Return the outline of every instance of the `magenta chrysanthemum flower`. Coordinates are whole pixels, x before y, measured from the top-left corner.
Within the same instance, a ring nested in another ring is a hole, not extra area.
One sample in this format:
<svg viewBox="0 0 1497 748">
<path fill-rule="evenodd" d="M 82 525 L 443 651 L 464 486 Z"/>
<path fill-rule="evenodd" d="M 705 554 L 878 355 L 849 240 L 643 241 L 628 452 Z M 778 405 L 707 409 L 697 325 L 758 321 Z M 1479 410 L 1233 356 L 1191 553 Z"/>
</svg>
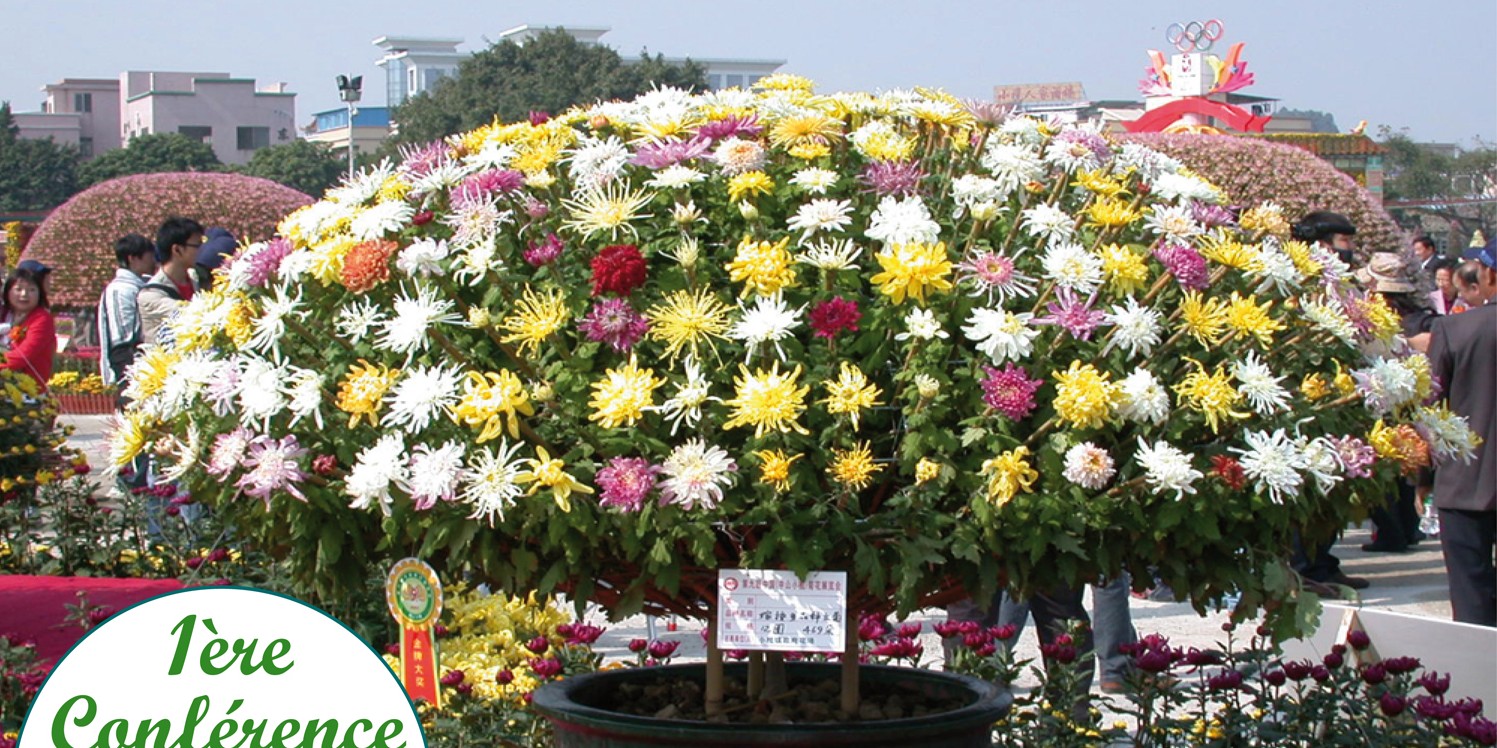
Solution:
<svg viewBox="0 0 1497 748">
<path fill-rule="evenodd" d="M 427 176 L 435 168 L 448 160 L 449 147 L 440 139 L 420 146 L 404 146 L 400 149 L 402 157 L 400 171 L 412 177 L 417 178 Z"/>
<path fill-rule="evenodd" d="M 544 218 L 549 215 L 550 209 L 548 205 L 531 195 L 526 195 L 524 209 L 527 216 L 533 220 L 538 220 Z"/>
<path fill-rule="evenodd" d="M 1181 287 L 1190 290 L 1205 290 L 1209 284 L 1207 265 L 1206 260 L 1193 248 L 1175 245 L 1168 245 L 1154 249 L 1153 254 L 1177 280 Z"/>
<path fill-rule="evenodd" d="M 295 250 L 293 245 L 283 237 L 276 237 L 269 242 L 266 247 L 245 260 L 248 264 L 248 271 L 245 277 L 249 287 L 264 287 L 276 273 L 282 261 Z"/>
<path fill-rule="evenodd" d="M 598 300 L 579 324 L 579 329 L 591 340 L 597 342 L 605 342 L 619 352 L 626 352 L 642 338 L 648 330 L 648 320 L 632 308 L 626 299 L 616 297 Z"/>
<path fill-rule="evenodd" d="M 707 138 L 699 135 L 689 140 L 673 140 L 647 143 L 639 147 L 630 162 L 652 170 L 657 170 L 700 157 L 707 153 L 711 146 L 711 141 Z"/>
<path fill-rule="evenodd" d="M 1342 465 L 1347 476 L 1353 478 L 1366 478 L 1371 476 L 1370 468 L 1375 460 L 1375 451 L 1368 443 L 1357 437 L 1348 435 L 1343 437 L 1329 437 L 1335 449 L 1337 458 Z"/>
<path fill-rule="evenodd" d="M 1209 229 L 1214 227 L 1235 225 L 1237 220 L 1235 213 L 1228 207 L 1196 201 L 1192 201 L 1191 208 L 1192 217 L 1199 223 Z"/>
<path fill-rule="evenodd" d="M 453 193 L 456 201 L 459 197 L 464 201 L 480 200 L 494 193 L 507 193 L 520 189 L 524 184 L 524 176 L 521 172 L 513 170 L 497 170 L 488 170 L 468 176 Z"/>
<path fill-rule="evenodd" d="M 751 115 L 747 117 L 731 116 L 727 118 L 707 123 L 699 127 L 697 131 L 697 136 L 714 142 L 732 137 L 738 137 L 746 139 L 756 138 L 762 131 L 762 127 L 759 125 L 757 115 Z"/>
<path fill-rule="evenodd" d="M 1084 300 L 1080 299 L 1071 288 L 1058 287 L 1056 291 L 1057 300 L 1046 303 L 1050 315 L 1034 320 L 1034 324 L 1055 324 L 1065 329 L 1076 339 L 1084 341 L 1089 340 L 1094 330 L 1106 320 L 1106 314 L 1091 307 L 1096 293 Z"/>
<path fill-rule="evenodd" d="M 984 392 L 983 399 L 986 404 L 1011 419 L 1019 420 L 1028 416 L 1035 407 L 1035 394 L 1043 383 L 1043 379 L 1031 379 L 1023 369 L 1010 362 L 1001 370 L 991 367 L 983 367 L 986 375 L 981 385 Z"/>
<path fill-rule="evenodd" d="M 957 266 L 960 282 L 970 284 L 973 296 L 986 295 L 989 300 L 995 298 L 1001 305 L 1010 296 L 1021 298 L 1031 295 L 1035 290 L 1033 278 L 1017 271 L 1011 258 L 989 250 L 978 250 Z"/>
<path fill-rule="evenodd" d="M 599 505 L 617 507 L 633 513 L 639 511 L 648 495 L 654 490 L 661 468 L 642 458 L 615 457 L 596 474 L 596 482 L 600 490 Z"/>
<path fill-rule="evenodd" d="M 909 196 L 917 193 L 920 181 L 927 175 L 914 162 L 875 161 L 866 165 L 858 179 L 869 191 L 879 196 Z"/>
<path fill-rule="evenodd" d="M 224 477 L 240 466 L 255 435 L 243 427 L 238 427 L 231 431 L 217 435 L 210 450 L 206 472 L 213 476 Z"/>
<path fill-rule="evenodd" d="M 300 447 L 294 434 L 278 439 L 260 436 L 251 443 L 243 462 L 246 472 L 235 484 L 247 494 L 263 500 L 268 508 L 271 496 L 276 490 L 282 490 L 305 503 L 306 498 L 297 485 L 306 479 L 306 475 L 299 467 L 298 460 L 308 452 Z"/>
<path fill-rule="evenodd" d="M 830 300 L 816 304 L 809 313 L 809 324 L 814 331 L 814 335 L 830 340 L 842 331 L 857 332 L 862 314 L 856 302 L 838 296 Z"/>
<path fill-rule="evenodd" d="M 539 243 L 531 242 L 523 254 L 524 261 L 535 267 L 539 267 L 555 261 L 563 251 L 564 246 L 560 238 L 555 233 L 548 233 L 546 239 Z"/>
<path fill-rule="evenodd" d="M 530 110 L 527 117 L 529 123 L 533 126 L 539 126 L 544 124 L 552 119 L 552 115 L 548 112 L 543 110 Z"/>
</svg>

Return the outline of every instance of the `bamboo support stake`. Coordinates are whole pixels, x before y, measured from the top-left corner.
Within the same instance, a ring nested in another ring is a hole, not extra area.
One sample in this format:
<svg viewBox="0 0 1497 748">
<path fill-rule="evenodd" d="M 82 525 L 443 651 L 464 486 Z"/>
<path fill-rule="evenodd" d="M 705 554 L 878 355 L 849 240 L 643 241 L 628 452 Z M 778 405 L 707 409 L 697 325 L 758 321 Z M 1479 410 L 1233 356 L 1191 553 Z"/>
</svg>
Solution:
<svg viewBox="0 0 1497 748">
<path fill-rule="evenodd" d="M 723 716 L 724 710 L 724 661 L 723 654 L 717 643 L 715 635 L 709 635 L 707 642 L 706 680 L 705 701 L 705 712 L 709 721 Z"/>
<path fill-rule="evenodd" d="M 860 701 L 859 686 L 859 653 L 858 630 L 849 624 L 846 633 L 846 642 L 841 665 L 841 710 L 845 718 L 851 718 L 858 714 Z"/>
</svg>

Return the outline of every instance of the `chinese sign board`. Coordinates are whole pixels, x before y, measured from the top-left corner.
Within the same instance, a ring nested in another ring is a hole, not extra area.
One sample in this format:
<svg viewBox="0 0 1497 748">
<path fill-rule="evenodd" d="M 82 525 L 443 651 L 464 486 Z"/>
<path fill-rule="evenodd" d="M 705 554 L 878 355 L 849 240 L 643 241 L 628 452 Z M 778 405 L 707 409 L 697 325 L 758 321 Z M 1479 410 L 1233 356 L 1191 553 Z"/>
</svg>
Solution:
<svg viewBox="0 0 1497 748">
<path fill-rule="evenodd" d="M 717 640 L 719 648 L 740 650 L 842 652 L 845 646 L 847 623 L 847 581 L 845 572 L 812 572 L 803 580 L 791 571 L 719 569 L 718 591 Z"/>
<path fill-rule="evenodd" d="M 1036 83 L 994 86 L 994 102 L 1003 105 L 1014 105 L 1044 103 L 1073 103 L 1087 100 L 1081 82 L 1063 82 L 1059 83 Z"/>
</svg>

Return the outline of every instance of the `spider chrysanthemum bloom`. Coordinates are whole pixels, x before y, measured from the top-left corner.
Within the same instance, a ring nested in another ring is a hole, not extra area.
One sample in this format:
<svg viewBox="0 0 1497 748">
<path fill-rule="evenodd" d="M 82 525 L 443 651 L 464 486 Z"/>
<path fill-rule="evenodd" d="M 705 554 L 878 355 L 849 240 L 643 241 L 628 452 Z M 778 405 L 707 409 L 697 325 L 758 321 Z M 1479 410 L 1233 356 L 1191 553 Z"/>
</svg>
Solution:
<svg viewBox="0 0 1497 748">
<path fill-rule="evenodd" d="M 686 347 L 692 356 L 697 356 L 699 347 L 704 344 L 716 348 L 712 338 L 723 339 L 729 328 L 729 316 L 731 308 L 705 288 L 698 288 L 694 291 L 679 290 L 669 293 L 662 302 L 648 310 L 646 314 L 650 322 L 649 339 L 666 343 L 665 355 L 672 360 Z"/>
<path fill-rule="evenodd" d="M 1021 491 L 1029 492 L 1039 476 L 1027 459 L 1030 453 L 1027 447 L 1020 446 L 984 461 L 980 473 L 988 476 L 987 497 L 990 501 L 1001 507 Z"/>
<path fill-rule="evenodd" d="M 1227 323 L 1227 306 L 1221 299 L 1204 297 L 1195 291 L 1187 291 L 1179 307 L 1181 314 L 1180 320 L 1185 331 L 1204 347 L 1210 347 L 1220 342 Z"/>
<path fill-rule="evenodd" d="M 526 493 L 527 496 L 535 494 L 543 488 L 549 488 L 558 507 L 564 512 L 571 512 L 571 493 L 594 494 L 594 489 L 582 483 L 566 471 L 566 463 L 562 460 L 551 456 L 544 446 L 536 446 L 537 457 L 524 460 L 526 469 L 515 474 L 514 481 L 518 484 L 532 484 Z"/>
<path fill-rule="evenodd" d="M 974 252 L 956 267 L 960 274 L 959 282 L 970 284 L 972 296 L 985 296 L 990 301 L 996 300 L 1001 306 L 1009 297 L 1024 298 L 1034 295 L 1035 279 L 1017 270 L 1013 258 L 985 249 Z"/>
<path fill-rule="evenodd" d="M 351 247 L 343 259 L 339 275 L 341 283 L 353 294 L 365 294 L 390 278 L 390 259 L 399 249 L 399 245 L 392 241 L 384 239 L 362 242 Z"/>
<path fill-rule="evenodd" d="M 1253 297 L 1242 298 L 1237 292 L 1233 292 L 1225 313 L 1225 322 L 1227 327 L 1235 331 L 1249 335 L 1257 341 L 1260 346 L 1266 349 L 1273 344 L 1273 333 L 1286 329 L 1284 323 L 1273 318 L 1270 313 L 1273 302 L 1269 300 L 1258 306 Z"/>
<path fill-rule="evenodd" d="M 519 438 L 518 415 L 533 416 L 534 410 L 524 386 L 516 375 L 506 370 L 495 372 L 480 373 L 471 371 L 467 373 L 464 393 L 457 406 L 453 409 L 453 416 L 461 423 L 470 427 L 483 427 L 475 442 L 481 444 L 497 437 L 503 432 L 507 432 L 511 438 Z"/>
<path fill-rule="evenodd" d="M 729 180 L 728 185 L 729 199 L 735 203 L 745 199 L 770 194 L 774 188 L 774 180 L 762 171 L 750 171 L 733 176 Z"/>
<path fill-rule="evenodd" d="M 1051 372 L 1057 387 L 1054 405 L 1058 418 L 1078 428 L 1100 428 L 1111 415 L 1120 390 L 1119 385 L 1110 381 L 1109 374 L 1098 371 L 1094 365 L 1073 360 L 1067 370 Z"/>
<path fill-rule="evenodd" d="M 826 384 L 828 396 L 823 402 L 828 412 L 837 415 L 849 415 L 854 432 L 859 428 L 861 410 L 879 405 L 877 398 L 881 393 L 880 388 L 868 382 L 866 375 L 856 366 L 846 361 L 842 361 L 838 378 Z"/>
<path fill-rule="evenodd" d="M 809 431 L 796 421 L 805 407 L 804 400 L 810 386 L 797 386 L 797 381 L 803 370 L 799 365 L 791 372 L 781 372 L 776 361 L 769 370 L 760 369 L 751 373 L 746 366 L 739 365 L 741 376 L 735 377 L 735 397 L 724 402 L 731 410 L 731 416 L 721 427 L 726 430 L 751 424 L 755 430 L 755 438 L 761 438 L 769 431 L 792 431 L 809 436 Z"/>
<path fill-rule="evenodd" d="M 611 181 L 601 186 L 579 191 L 575 200 L 563 200 L 562 204 L 571 212 L 572 218 L 564 223 L 567 228 L 581 233 L 587 240 L 598 234 L 606 233 L 615 240 L 621 232 L 636 236 L 636 230 L 631 222 L 649 215 L 637 212 L 651 201 L 652 195 L 644 190 L 631 191 L 618 181 Z"/>
<path fill-rule="evenodd" d="M 1143 290 L 1151 277 L 1145 257 L 1125 247 L 1115 244 L 1111 244 L 1098 251 L 1102 264 L 1102 271 L 1107 280 L 1110 289 L 1120 294 L 1131 295 Z"/>
<path fill-rule="evenodd" d="M 760 450 L 753 453 L 760 460 L 760 482 L 774 489 L 778 493 L 785 493 L 791 486 L 793 481 L 790 472 L 791 466 L 805 454 L 786 455 L 782 450 Z"/>
<path fill-rule="evenodd" d="M 1222 420 L 1230 418 L 1247 418 L 1252 414 L 1233 410 L 1242 401 L 1242 395 L 1232 383 L 1230 374 L 1223 365 L 1208 373 L 1200 362 L 1188 359 L 1197 368 L 1185 376 L 1174 388 L 1182 405 L 1203 414 L 1213 433 L 1219 433 Z"/>
<path fill-rule="evenodd" d="M 338 409 L 350 415 L 349 428 L 353 428 L 366 418 L 371 426 L 378 427 L 379 413 L 384 396 L 400 375 L 400 371 L 372 364 L 365 360 L 361 359 L 351 367 L 340 384 L 335 403 Z"/>
<path fill-rule="evenodd" d="M 872 457 L 869 442 L 860 442 L 851 449 L 833 449 L 833 459 L 826 472 L 839 484 L 855 492 L 871 485 L 873 476 L 882 470 L 883 466 L 876 463 Z"/>
<path fill-rule="evenodd" d="M 789 236 L 776 242 L 756 241 L 746 235 L 738 246 L 734 259 L 726 265 L 731 281 L 744 283 L 743 296 L 755 293 L 764 296 L 774 295 L 786 287 L 793 287 L 796 283 L 793 255 L 788 251 Z"/>
<path fill-rule="evenodd" d="M 593 396 L 588 404 L 593 410 L 587 420 L 598 422 L 602 427 L 610 429 L 634 425 L 647 409 L 653 407 L 653 391 L 667 382 L 655 376 L 653 370 L 639 368 L 635 359 L 632 355 L 630 360 L 620 368 L 606 370 L 604 378 L 592 384 Z"/>
<path fill-rule="evenodd" d="M 871 278 L 870 282 L 879 286 L 880 292 L 891 298 L 894 304 L 902 304 L 907 296 L 924 305 L 927 293 L 951 291 L 953 285 L 949 278 L 953 268 L 944 242 L 930 243 L 898 243 L 876 254 L 875 258 L 883 270 Z"/>
<path fill-rule="evenodd" d="M 502 338 L 503 343 L 519 343 L 519 352 L 523 355 L 528 351 L 532 354 L 538 353 L 540 344 L 549 336 L 561 329 L 569 319 L 569 313 L 564 296 L 559 290 L 549 289 L 538 295 L 528 284 L 523 291 L 521 300 L 515 304 L 510 314 L 497 327 L 510 333 Z"/>
</svg>

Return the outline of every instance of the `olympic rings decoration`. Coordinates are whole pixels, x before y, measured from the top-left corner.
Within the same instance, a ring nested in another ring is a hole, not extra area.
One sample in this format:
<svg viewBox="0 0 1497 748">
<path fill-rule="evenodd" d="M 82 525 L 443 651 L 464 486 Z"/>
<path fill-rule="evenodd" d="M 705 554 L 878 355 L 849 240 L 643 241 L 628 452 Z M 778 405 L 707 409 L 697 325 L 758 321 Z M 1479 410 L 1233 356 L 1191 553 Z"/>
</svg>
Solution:
<svg viewBox="0 0 1497 748">
<path fill-rule="evenodd" d="M 1203 52 L 1209 50 L 1224 33 L 1224 25 L 1220 20 L 1212 19 L 1204 22 L 1194 21 L 1183 24 L 1174 22 L 1168 27 L 1165 35 L 1167 42 L 1182 52 L 1198 51 Z"/>
</svg>

